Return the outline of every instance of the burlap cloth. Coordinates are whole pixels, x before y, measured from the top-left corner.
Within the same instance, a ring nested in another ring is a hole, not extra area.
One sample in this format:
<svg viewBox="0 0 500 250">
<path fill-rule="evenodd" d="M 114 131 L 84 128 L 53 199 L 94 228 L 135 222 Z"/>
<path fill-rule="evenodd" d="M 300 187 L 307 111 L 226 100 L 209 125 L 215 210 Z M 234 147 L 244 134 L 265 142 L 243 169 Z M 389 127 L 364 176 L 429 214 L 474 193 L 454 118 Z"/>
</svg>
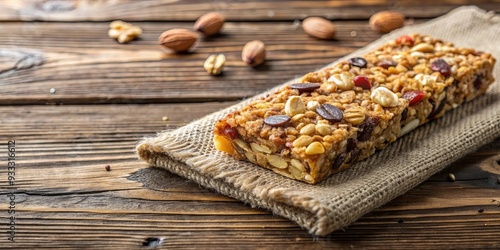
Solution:
<svg viewBox="0 0 500 250">
<path fill-rule="evenodd" d="M 225 154 L 215 150 L 212 141 L 212 133 L 214 122 L 231 111 L 244 105 L 248 100 L 218 112 L 211 114 L 178 129 L 160 133 L 155 138 L 145 138 L 137 147 L 138 156 L 152 165 L 161 167 L 225 195 L 238 199 L 255 207 L 271 210 L 275 214 L 288 218 L 307 230 L 312 234 L 322 236 L 347 226 L 365 214 L 413 188 L 454 161 L 490 142 L 500 136 L 500 85 L 497 79 L 484 96 L 448 113 L 440 119 L 420 127 L 397 141 L 384 150 L 340 173 L 316 185 L 312 185 L 288 179 L 250 163 L 235 160 Z M 401 35 L 418 32 L 453 42 L 458 46 L 475 48 L 492 53 L 496 58 L 500 60 L 500 16 L 482 10 L 475 7 L 460 7 L 443 16 L 422 24 L 409 26 L 386 35 L 368 46 L 347 56 L 362 55 L 388 41 Z M 497 62 L 495 69 L 495 78 L 500 80 L 500 67 Z"/>
</svg>

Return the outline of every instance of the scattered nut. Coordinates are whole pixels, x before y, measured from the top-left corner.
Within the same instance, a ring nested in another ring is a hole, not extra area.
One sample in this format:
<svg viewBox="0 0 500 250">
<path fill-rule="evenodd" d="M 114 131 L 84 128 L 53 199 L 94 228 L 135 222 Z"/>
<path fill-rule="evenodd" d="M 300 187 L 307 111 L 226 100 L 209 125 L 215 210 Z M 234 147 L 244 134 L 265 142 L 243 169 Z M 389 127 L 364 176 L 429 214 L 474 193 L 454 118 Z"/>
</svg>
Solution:
<svg viewBox="0 0 500 250">
<path fill-rule="evenodd" d="M 142 33 L 142 29 L 138 26 L 133 25 L 119 20 L 117 20 L 112 22 L 109 25 L 108 36 L 111 38 L 118 39 L 116 40 L 120 43 L 127 43 L 133 40 L 138 38 Z"/>
<path fill-rule="evenodd" d="M 375 102 L 379 104 L 383 107 L 396 107 L 398 104 L 398 96 L 390 90 L 385 87 L 378 87 L 373 90 L 370 97 Z"/>
<path fill-rule="evenodd" d="M 305 113 L 306 109 L 306 107 L 300 96 L 291 96 L 287 101 L 285 105 L 285 113 L 290 116 L 292 117 L 297 114 L 300 114 Z"/>
<path fill-rule="evenodd" d="M 266 51 L 265 50 L 265 45 L 262 41 L 258 40 L 254 40 L 247 43 L 246 43 L 242 50 L 242 60 L 248 64 L 252 66 L 256 66 L 262 64 L 263 62 L 264 64 Z"/>
<path fill-rule="evenodd" d="M 159 37 L 159 43 L 165 47 L 170 49 L 176 52 L 185 52 L 192 48 L 195 44 L 198 39 L 198 35 L 194 32 L 190 31 L 186 29 L 171 29 L 162 33 Z"/>
<path fill-rule="evenodd" d="M 369 24 L 371 29 L 378 32 L 383 33 L 387 33 L 396 29 L 404 26 L 404 21 L 405 17 L 402 13 L 394 11 L 381 11 L 371 16 L 369 20 Z"/>
<path fill-rule="evenodd" d="M 450 173 L 449 172 L 448 177 L 451 182 L 455 182 L 456 178 L 454 174 Z"/>
<path fill-rule="evenodd" d="M 224 54 L 213 54 L 208 57 L 204 63 L 203 67 L 209 74 L 214 75 L 219 75 L 221 74 L 226 61 L 226 58 Z"/>
<path fill-rule="evenodd" d="M 162 119 L 164 121 L 168 121 L 169 118 L 167 116 L 163 116 Z"/>
<path fill-rule="evenodd" d="M 105 165 L 105 170 L 107 171 L 111 171 L 111 169 L 110 165 Z"/>
<path fill-rule="evenodd" d="M 329 40 L 333 39 L 336 31 L 335 26 L 332 22 L 324 18 L 320 17 L 309 17 L 305 19 L 304 20 L 302 24 L 304 31 L 309 35 L 316 38 L 320 39 Z"/>
<path fill-rule="evenodd" d="M 207 36 L 211 36 L 216 34 L 220 32 L 223 26 L 224 22 L 224 16 L 221 14 L 217 12 L 211 12 L 205 14 L 198 18 L 194 25 L 194 30 L 198 31 L 202 33 Z"/>
</svg>

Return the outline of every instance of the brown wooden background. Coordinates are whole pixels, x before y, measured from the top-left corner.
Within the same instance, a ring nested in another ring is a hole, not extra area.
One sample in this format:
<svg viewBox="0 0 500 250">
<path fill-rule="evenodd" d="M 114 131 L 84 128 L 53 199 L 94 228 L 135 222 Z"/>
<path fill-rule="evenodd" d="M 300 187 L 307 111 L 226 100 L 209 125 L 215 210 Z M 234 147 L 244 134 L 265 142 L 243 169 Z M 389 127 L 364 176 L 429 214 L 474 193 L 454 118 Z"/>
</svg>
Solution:
<svg viewBox="0 0 500 250">
<path fill-rule="evenodd" d="M 78 1 L 28 0 L 22 1 L 0 1 L 0 144 L 5 145 L 0 153 L 0 248 L 24 249 L 50 247 L 104 249 L 149 248 L 160 238 L 164 240 L 158 248 L 318 248 L 430 248 L 500 248 L 500 139 L 464 158 L 413 190 L 365 216 L 349 227 L 323 238 L 315 238 L 292 222 L 205 189 L 196 184 L 159 169 L 153 168 L 136 159 L 134 148 L 138 140 L 163 130 L 175 128 L 288 80 L 321 67 L 377 39 L 381 35 L 369 30 L 368 19 L 375 12 L 388 9 L 401 11 L 407 15 L 407 25 L 426 21 L 461 5 L 473 4 L 487 10 L 500 12 L 500 0 L 396 1 L 367 0 L 343 1 L 252 1 L 82 0 Z M 201 40 L 193 54 L 173 55 L 156 44 L 159 33 L 170 28 L 191 28 L 196 18 L 209 11 L 221 11 L 228 20 L 221 35 Z M 338 29 L 335 41 L 320 41 L 307 36 L 299 25 L 306 16 L 323 16 L 334 21 Z M 108 23 L 117 18 L 143 27 L 142 39 L 123 45 L 107 37 Z M 268 62 L 256 68 L 247 67 L 240 59 L 241 48 L 248 40 L 261 39 L 267 44 Z M 201 65 L 211 53 L 225 53 L 228 59 L 224 74 L 218 78 L 206 74 Z M 16 190 L 10 189 L 7 180 L 7 145 L 8 140 L 16 140 Z M 15 192 L 16 209 L 16 244 L 7 241 L 9 192 Z M 457 181 L 449 182 L 448 173 L 454 173 Z M 103 166 L 110 164 L 109 173 Z"/>
</svg>

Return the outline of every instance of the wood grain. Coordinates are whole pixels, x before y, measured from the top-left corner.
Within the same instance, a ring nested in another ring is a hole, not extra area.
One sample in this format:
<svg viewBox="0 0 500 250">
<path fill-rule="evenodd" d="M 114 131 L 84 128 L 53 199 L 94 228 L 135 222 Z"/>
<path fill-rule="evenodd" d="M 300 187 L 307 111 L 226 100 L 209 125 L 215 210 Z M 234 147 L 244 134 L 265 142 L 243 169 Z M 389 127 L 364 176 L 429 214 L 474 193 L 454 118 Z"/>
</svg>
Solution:
<svg viewBox="0 0 500 250">
<path fill-rule="evenodd" d="M 323 238 L 314 238 L 291 222 L 262 210 L 251 208 L 238 201 L 219 195 L 161 169 L 147 167 L 145 163 L 136 159 L 133 148 L 143 136 L 152 136 L 158 131 L 175 128 L 234 103 L 217 103 L 137 105 L 0 106 L 0 141 L 16 140 L 17 149 L 16 189 L 17 243 L 8 243 L 5 236 L 0 238 L 0 243 L 7 247 L 26 248 L 45 246 L 118 249 L 139 247 L 156 243 L 155 239 L 163 239 L 161 246 L 167 249 L 174 247 L 247 248 L 273 248 L 290 247 L 290 241 L 297 248 L 350 248 L 367 247 L 398 248 L 403 242 L 419 249 L 444 248 L 457 244 L 461 247 L 479 248 L 500 246 L 497 233 L 500 229 L 500 184 L 496 179 L 500 174 L 500 140 L 496 141 L 433 177 L 413 190 L 365 216 L 347 228 Z M 1 182 L 0 197 L 4 200 L 9 191 L 5 182 Z M 457 181 L 448 181 L 448 172 L 454 173 Z M 0 221 L 8 221 L 7 214 L 4 209 Z M 5 163 L 6 157 L 2 154 L 0 161 Z M 168 121 L 163 121 L 162 116 L 169 116 Z M 104 170 L 108 163 L 112 171 Z M 3 168 L 0 175 L 6 176 Z"/>
<path fill-rule="evenodd" d="M 18 0 L 16 1 L 7 1 L 0 5 L 0 20 L 9 21 L 31 21 L 35 20 L 50 21 L 107 21 L 115 19 L 149 21 L 193 21 L 203 14 L 210 11 L 218 11 L 225 15 L 228 20 L 233 21 L 293 20 L 300 19 L 313 15 L 320 16 L 335 20 L 356 19 L 367 19 L 378 11 L 390 9 L 400 11 L 410 18 L 429 18 L 445 14 L 458 5 L 466 4 L 475 5 L 483 9 L 496 11 L 500 10 L 499 0 L 471 0 L 467 1 L 453 0 L 438 1 L 426 0 L 415 1 L 405 0 L 400 1 L 366 0 L 314 1 L 241 1 L 214 1 L 192 0 L 175 1 L 167 0 L 143 0 L 139 1 L 129 0 L 110 1 L 102 0 L 69 0 L 65 1 L 53 0 Z"/>
</svg>

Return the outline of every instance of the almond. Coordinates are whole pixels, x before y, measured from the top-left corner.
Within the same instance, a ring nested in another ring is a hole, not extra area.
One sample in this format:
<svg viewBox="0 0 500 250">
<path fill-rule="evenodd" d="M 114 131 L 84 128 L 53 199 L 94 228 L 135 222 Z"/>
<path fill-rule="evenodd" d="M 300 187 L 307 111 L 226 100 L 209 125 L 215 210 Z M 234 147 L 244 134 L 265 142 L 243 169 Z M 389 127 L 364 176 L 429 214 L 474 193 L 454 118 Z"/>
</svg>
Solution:
<svg viewBox="0 0 500 250">
<path fill-rule="evenodd" d="M 194 30 L 198 31 L 202 33 L 207 36 L 211 36 L 216 34 L 220 32 L 223 26 L 224 22 L 224 16 L 221 14 L 217 12 L 211 12 L 205 14 L 198 18 L 194 25 Z"/>
<path fill-rule="evenodd" d="M 254 40 L 245 44 L 245 45 L 242 50 L 242 60 L 248 64 L 252 66 L 256 66 L 262 64 L 263 62 L 264 64 L 266 51 L 265 50 L 265 46 L 263 42 L 259 40 Z"/>
<path fill-rule="evenodd" d="M 370 17 L 369 24 L 372 30 L 377 31 L 381 33 L 387 33 L 396 29 L 404 26 L 404 21 L 405 17 L 402 13 L 394 11 L 382 11 L 375 14 Z"/>
<path fill-rule="evenodd" d="M 305 32 L 311 36 L 316 38 L 325 40 L 329 40 L 333 39 L 336 31 L 335 26 L 332 22 L 324 18 L 320 17 L 309 17 L 303 20 L 302 26 Z"/>
<path fill-rule="evenodd" d="M 159 43 L 165 47 L 170 49 L 176 52 L 183 52 L 187 51 L 192 48 L 198 39 L 198 35 L 194 32 L 190 31 L 186 29 L 171 29 L 162 33 L 159 37 Z"/>
</svg>

